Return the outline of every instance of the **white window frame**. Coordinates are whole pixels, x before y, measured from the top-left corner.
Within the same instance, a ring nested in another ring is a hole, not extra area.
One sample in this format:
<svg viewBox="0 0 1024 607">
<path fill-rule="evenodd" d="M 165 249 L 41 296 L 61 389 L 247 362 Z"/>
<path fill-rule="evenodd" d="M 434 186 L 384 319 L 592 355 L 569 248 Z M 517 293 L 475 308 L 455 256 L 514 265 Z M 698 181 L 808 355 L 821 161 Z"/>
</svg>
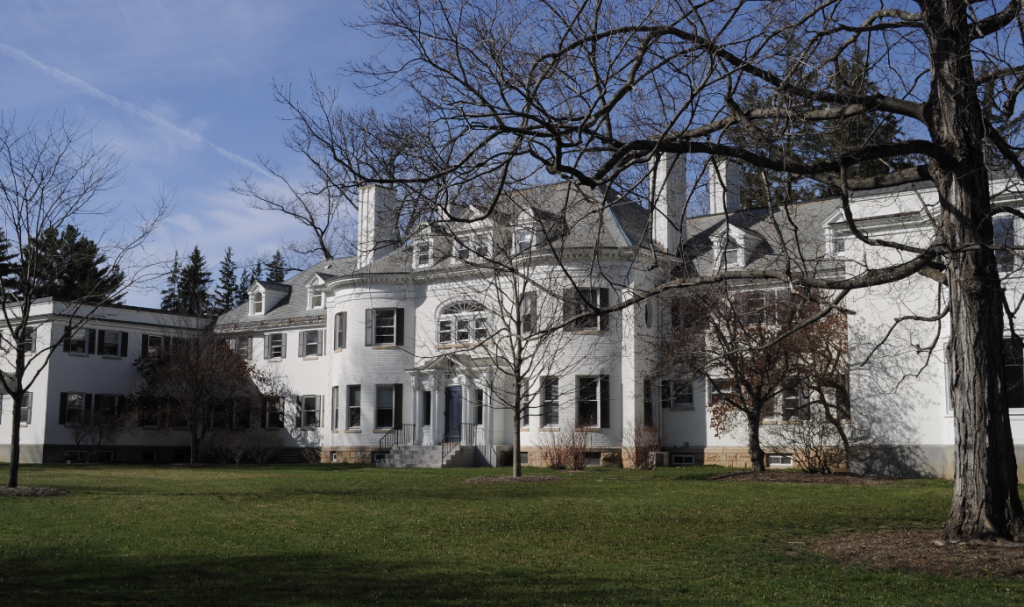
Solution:
<svg viewBox="0 0 1024 607">
<path fill-rule="evenodd" d="M 280 332 L 268 334 L 264 337 L 270 341 L 268 348 L 268 351 L 270 360 L 280 360 L 285 351 L 285 347 L 286 333 Z M 279 337 L 281 341 L 277 346 L 274 343 L 275 337 Z M 276 346 L 278 349 L 276 356 L 274 352 Z"/>
<path fill-rule="evenodd" d="M 318 290 L 311 287 L 308 291 L 308 309 L 321 309 L 326 307 L 326 295 L 322 290 Z"/>
<path fill-rule="evenodd" d="M 122 331 L 116 331 L 104 330 L 104 341 L 97 344 L 97 353 L 103 356 L 120 358 Z M 113 353 L 109 353 L 106 351 L 106 347 L 109 343 L 112 335 L 115 337 L 113 343 L 114 349 Z"/>
<path fill-rule="evenodd" d="M 321 397 L 316 395 L 304 395 L 300 397 L 301 407 L 300 414 L 301 428 L 306 429 L 314 429 L 320 426 L 320 409 Z"/>
<path fill-rule="evenodd" d="M 994 238 L 994 245 L 1015 246 L 1017 240 L 1016 236 L 1017 228 L 1016 221 L 1013 216 L 1003 215 L 993 218 Z M 998 272 L 1003 274 L 1011 272 L 1016 269 L 1017 264 L 1016 251 L 994 250 L 997 261 Z M 1002 234 L 1003 238 L 1000 238 L 999 227 L 1004 225 Z M 1004 239 L 1009 242 L 999 242 Z"/>
<path fill-rule="evenodd" d="M 470 302 L 457 302 L 443 307 L 437 323 L 437 343 L 441 345 L 472 344 L 480 343 L 486 340 L 489 335 L 489 327 L 487 311 L 482 305 Z"/>
<path fill-rule="evenodd" d="M 415 242 L 413 248 L 413 268 L 424 268 L 433 266 L 433 243 L 432 239 L 422 239 Z M 424 258 L 425 251 L 425 260 Z"/>
<path fill-rule="evenodd" d="M 349 430 L 356 430 L 362 427 L 362 410 L 361 385 L 347 385 L 346 390 L 345 421 L 345 428 Z"/>
<path fill-rule="evenodd" d="M 322 333 L 318 330 L 310 330 L 300 333 L 303 342 L 300 345 L 302 358 L 319 357 L 322 350 L 321 337 Z M 312 354 L 309 351 L 311 346 L 313 350 Z M 313 336 L 313 340 L 310 342 L 310 336 Z"/>
<path fill-rule="evenodd" d="M 395 393 L 396 387 L 392 384 L 375 385 L 374 418 L 374 428 L 378 430 L 390 429 L 396 427 L 395 412 Z M 381 395 L 382 389 L 391 391 L 391 398 L 390 406 L 382 406 Z M 381 425 L 380 420 L 382 411 L 390 411 L 391 417 L 391 425 Z"/>
<path fill-rule="evenodd" d="M 379 346 L 396 345 L 397 329 L 397 308 L 375 308 L 373 311 L 373 319 L 374 323 L 373 330 L 373 346 Z M 380 322 L 381 315 L 391 314 L 391 320 L 390 325 L 386 325 Z M 389 326 L 391 330 L 391 336 L 389 340 L 385 337 L 382 337 L 380 333 L 381 329 L 387 329 Z"/>
<path fill-rule="evenodd" d="M 559 377 L 555 376 L 547 376 L 542 378 L 540 394 L 541 398 L 540 419 L 540 427 L 545 428 L 556 428 L 560 426 Z"/>
<path fill-rule="evenodd" d="M 671 380 L 670 387 L 670 400 L 669 405 L 671 409 L 694 409 L 694 392 L 692 379 L 679 379 Z M 689 401 L 678 399 L 688 394 Z"/>
<path fill-rule="evenodd" d="M 265 295 L 262 291 L 258 290 L 251 294 L 249 301 L 250 306 L 249 313 L 252 316 L 259 316 L 264 315 L 266 299 Z"/>
<path fill-rule="evenodd" d="M 576 422 L 581 427 L 598 429 L 602 427 L 602 422 L 607 421 L 602 419 L 601 413 L 601 403 L 603 395 L 602 388 L 601 375 L 577 375 L 575 378 L 576 402 L 577 407 L 576 412 Z M 592 423 L 583 424 L 583 419 L 582 410 L 584 401 L 582 397 L 583 392 L 584 382 L 588 382 L 595 387 L 595 397 L 593 400 L 596 414 Z M 610 393 L 606 396 L 610 399 Z M 610 377 L 609 379 L 609 390 L 610 388 Z"/>
<path fill-rule="evenodd" d="M 85 393 L 81 392 L 67 392 L 67 398 L 65 410 L 65 426 L 71 426 L 80 425 L 84 420 L 86 413 L 86 404 Z M 73 409 L 78 413 L 74 422 L 71 418 L 72 406 L 72 397 L 78 397 L 79 405 Z"/>
<path fill-rule="evenodd" d="M 670 465 L 674 466 L 690 466 L 695 465 L 695 456 L 692 454 L 672 453 Z"/>
<path fill-rule="evenodd" d="M 27 392 L 22 396 L 20 426 L 22 427 L 26 427 L 30 425 L 32 420 L 32 410 L 33 400 L 31 392 Z"/>
<path fill-rule="evenodd" d="M 88 329 L 80 327 L 70 331 L 70 333 L 66 339 L 69 343 L 68 349 L 68 353 L 75 354 L 83 354 L 87 355 L 89 350 L 88 346 L 89 336 Z M 81 350 L 76 349 L 76 344 L 81 344 Z"/>
<path fill-rule="evenodd" d="M 517 254 L 522 254 L 527 253 L 535 248 L 535 234 L 533 229 L 526 227 L 521 227 L 516 229 L 515 234 L 515 250 Z"/>
<path fill-rule="evenodd" d="M 769 468 L 791 468 L 794 466 L 792 455 L 788 454 L 768 454 L 767 459 Z"/>
</svg>

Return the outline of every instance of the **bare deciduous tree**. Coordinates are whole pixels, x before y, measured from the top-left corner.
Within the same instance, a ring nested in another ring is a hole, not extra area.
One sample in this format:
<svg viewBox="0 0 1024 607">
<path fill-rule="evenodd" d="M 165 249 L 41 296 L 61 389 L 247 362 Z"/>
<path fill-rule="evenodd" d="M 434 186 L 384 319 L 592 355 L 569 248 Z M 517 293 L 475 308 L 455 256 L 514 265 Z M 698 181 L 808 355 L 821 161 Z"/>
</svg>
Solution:
<svg viewBox="0 0 1024 607">
<path fill-rule="evenodd" d="M 80 124 L 58 116 L 44 125 L 33 122 L 19 124 L 14 117 L 0 117 L 0 229 L 8 242 L 11 256 L 0 284 L 0 299 L 3 303 L 0 349 L 5 355 L 6 371 L 0 375 L 0 386 L 14 399 L 8 487 L 17 487 L 20 458 L 20 418 L 22 401 L 57 349 L 107 303 L 119 301 L 128 290 L 153 277 L 147 264 L 136 258 L 141 247 L 168 211 L 166 200 L 161 198 L 133 224 L 115 215 L 118 205 L 101 199 L 104 193 L 119 185 L 122 174 L 120 158 L 108 145 L 95 145 Z M 118 268 L 125 276 L 111 292 L 101 281 L 76 292 L 71 300 L 56 302 L 52 318 L 33 311 L 35 303 L 57 288 L 73 269 L 96 258 L 93 248 L 82 249 L 80 254 L 44 255 L 36 243 L 68 226 L 100 221 L 94 237 L 109 268 Z M 35 338 L 37 326 L 57 326 L 58 319 L 68 330 L 45 340 Z"/>
</svg>

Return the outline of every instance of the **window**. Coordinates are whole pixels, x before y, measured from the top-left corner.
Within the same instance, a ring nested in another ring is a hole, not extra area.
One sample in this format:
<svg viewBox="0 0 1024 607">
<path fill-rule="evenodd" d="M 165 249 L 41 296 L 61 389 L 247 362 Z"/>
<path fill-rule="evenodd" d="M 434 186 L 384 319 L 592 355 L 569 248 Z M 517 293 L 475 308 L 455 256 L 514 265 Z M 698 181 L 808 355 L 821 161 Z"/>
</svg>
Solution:
<svg viewBox="0 0 1024 607">
<path fill-rule="evenodd" d="M 559 378 L 555 377 L 545 377 L 542 381 L 541 427 L 557 427 L 559 424 Z"/>
<path fill-rule="evenodd" d="M 165 339 L 163 336 L 155 335 L 143 335 L 142 356 L 156 356 L 165 343 Z"/>
<path fill-rule="evenodd" d="M 772 314 L 770 314 L 769 305 L 769 294 L 763 291 L 755 291 L 753 292 L 741 293 L 736 299 L 736 305 L 740 323 L 744 326 L 760 326 L 766 324 Z M 770 299 L 774 300 L 774 296 Z"/>
<path fill-rule="evenodd" d="M 122 334 L 127 338 L 127 334 L 115 331 L 107 331 L 101 330 L 99 333 L 99 353 L 104 356 L 121 356 L 121 344 Z"/>
<path fill-rule="evenodd" d="M 438 327 L 438 342 L 442 344 L 456 343 L 479 342 L 486 340 L 488 333 L 487 320 L 484 307 L 480 304 L 467 302 L 448 305 L 442 309 Z"/>
<path fill-rule="evenodd" d="M 596 377 L 577 377 L 577 422 L 580 427 L 600 427 L 605 428 L 610 427 L 609 386 L 609 376 L 603 375 Z"/>
<path fill-rule="evenodd" d="M 73 330 L 68 326 L 65 331 L 65 336 L 64 351 L 74 353 L 84 354 L 88 353 L 89 349 L 90 336 L 91 330 L 80 328 Z"/>
<path fill-rule="evenodd" d="M 86 408 L 92 403 L 86 401 L 91 401 L 91 395 L 74 392 L 62 393 L 62 410 L 64 414 L 61 423 L 64 425 L 76 425 L 80 424 L 84 421 Z"/>
<path fill-rule="evenodd" d="M 800 393 L 794 389 L 786 389 L 782 395 L 783 409 L 782 413 L 784 421 L 797 420 L 808 420 L 810 417 L 810 411 Z"/>
<path fill-rule="evenodd" d="M 672 454 L 671 459 L 671 464 L 674 466 L 689 466 L 695 463 L 693 454 Z"/>
<path fill-rule="evenodd" d="M 278 429 L 284 427 L 283 418 L 281 411 L 280 404 L 275 402 L 266 404 L 261 415 L 261 427 L 265 429 Z"/>
<path fill-rule="evenodd" d="M 415 267 L 420 268 L 432 266 L 432 249 L 430 241 L 420 241 L 415 244 L 414 253 L 414 257 Z"/>
<path fill-rule="evenodd" d="M 20 424 L 23 426 L 27 426 L 31 424 L 32 416 L 32 393 L 25 393 L 22 398 L 20 417 Z"/>
<path fill-rule="evenodd" d="M 244 360 L 250 360 L 251 344 L 251 338 L 247 336 L 239 336 L 229 340 L 228 343 L 234 354 Z"/>
<path fill-rule="evenodd" d="M 318 330 L 313 330 L 300 333 L 300 347 L 302 356 L 309 357 L 321 356 L 323 354 L 322 343 L 323 332 Z"/>
<path fill-rule="evenodd" d="M 36 338 L 36 329 L 32 327 L 26 327 L 22 337 L 21 344 L 22 350 L 25 352 L 34 352 L 36 348 L 35 344 Z"/>
<path fill-rule="evenodd" d="M 483 403 L 484 393 L 482 389 L 475 389 L 475 396 L 474 404 L 475 422 L 476 425 L 483 425 Z"/>
<path fill-rule="evenodd" d="M 530 411 L 532 396 L 529 391 L 529 387 L 528 383 L 524 383 L 522 387 L 521 386 L 522 391 L 520 399 L 521 419 L 521 423 L 522 427 L 528 428 L 530 421 Z"/>
<path fill-rule="evenodd" d="M 728 238 L 724 252 L 724 259 L 727 266 L 731 266 L 740 265 L 741 261 L 740 259 L 741 249 L 738 243 L 732 238 Z"/>
<path fill-rule="evenodd" d="M 338 386 L 333 386 L 331 394 L 331 430 L 337 430 L 340 422 L 340 413 L 339 390 Z"/>
<path fill-rule="evenodd" d="M 768 456 L 768 462 L 770 467 L 790 467 L 794 464 L 791 455 L 774 454 Z"/>
<path fill-rule="evenodd" d="M 844 252 L 845 252 L 845 243 L 846 239 L 842 236 L 837 234 L 832 234 L 832 252 L 835 256 Z"/>
<path fill-rule="evenodd" d="M 361 386 L 348 386 L 347 391 L 347 422 L 346 427 L 352 429 L 358 429 L 361 424 Z"/>
<path fill-rule="evenodd" d="M 298 421 L 298 426 L 306 429 L 319 427 L 321 415 L 320 416 L 321 396 L 307 395 L 299 398 L 300 411 Z"/>
<path fill-rule="evenodd" d="M 1014 217 L 1001 216 L 993 219 L 993 227 L 994 231 L 993 244 L 997 246 L 1011 247 L 1015 245 Z M 994 250 L 999 272 L 1009 272 L 1013 270 L 1015 266 L 1015 252 L 1012 250 Z"/>
<path fill-rule="evenodd" d="M 265 337 L 265 358 L 270 359 L 281 359 L 286 357 L 286 343 L 285 334 L 281 333 L 270 334 Z"/>
<path fill-rule="evenodd" d="M 725 398 L 732 393 L 734 388 L 732 379 L 716 379 L 711 381 L 711 394 L 713 399 L 720 399 Z"/>
<path fill-rule="evenodd" d="M 1017 409 L 1024 408 L 1024 345 L 1019 338 L 1003 338 L 1003 349 L 1004 361 L 1003 374 L 1006 391 L 1007 404 L 1010 409 Z"/>
<path fill-rule="evenodd" d="M 525 253 L 530 251 L 533 246 L 533 234 L 532 230 L 526 229 L 519 229 L 515 231 L 516 245 L 516 253 Z"/>
<path fill-rule="evenodd" d="M 653 313 L 651 308 L 651 304 L 649 302 L 644 304 L 644 309 L 643 307 L 644 315 L 644 324 L 647 328 L 651 328 L 653 323 Z"/>
<path fill-rule="evenodd" d="M 311 288 L 309 298 L 309 308 L 312 309 L 320 308 L 324 307 L 324 293 L 319 291 L 313 291 Z"/>
<path fill-rule="evenodd" d="M 537 318 L 536 307 L 536 293 L 524 293 L 521 303 L 520 311 L 521 317 L 520 334 L 529 334 L 534 331 Z"/>
<path fill-rule="evenodd" d="M 98 423 L 105 423 L 111 421 L 115 416 L 117 411 L 118 395 L 100 394 L 95 397 L 94 409 L 92 413 L 94 421 Z"/>
<path fill-rule="evenodd" d="M 691 380 L 663 380 L 662 384 L 663 396 L 665 406 L 676 408 L 693 409 L 693 388 Z"/>
<path fill-rule="evenodd" d="M 376 428 L 380 429 L 398 427 L 401 423 L 401 403 L 402 387 L 399 383 L 395 385 L 380 385 L 376 386 Z"/>
<path fill-rule="evenodd" d="M 404 344 L 404 309 L 399 308 L 366 309 L 366 346 L 372 346 L 391 345 L 400 346 Z"/>
<path fill-rule="evenodd" d="M 605 330 L 607 326 L 607 315 L 600 314 L 595 316 L 588 316 L 569 322 L 569 320 L 577 316 L 608 305 L 608 288 L 594 288 L 592 289 L 567 289 L 564 294 L 563 305 L 563 321 L 569 323 L 565 325 L 565 331 L 592 330 Z"/>
<path fill-rule="evenodd" d="M 259 315 L 263 314 L 264 308 L 264 296 L 262 292 L 256 291 L 250 296 L 251 315 Z"/>
<path fill-rule="evenodd" d="M 347 321 L 347 312 L 343 312 L 335 314 L 335 346 L 334 344 L 335 349 L 341 349 L 346 347 Z"/>
<path fill-rule="evenodd" d="M 454 237 L 453 244 L 453 262 L 464 261 L 469 261 L 475 259 L 485 259 L 490 256 L 491 242 L 490 236 L 486 234 L 462 234 Z"/>
</svg>

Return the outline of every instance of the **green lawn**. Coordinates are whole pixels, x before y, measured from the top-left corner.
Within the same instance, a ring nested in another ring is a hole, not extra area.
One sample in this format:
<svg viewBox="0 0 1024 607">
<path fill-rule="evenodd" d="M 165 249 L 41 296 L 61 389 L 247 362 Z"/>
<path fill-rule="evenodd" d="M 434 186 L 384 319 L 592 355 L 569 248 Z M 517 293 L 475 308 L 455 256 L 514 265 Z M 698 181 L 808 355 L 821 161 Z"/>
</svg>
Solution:
<svg viewBox="0 0 1024 607">
<path fill-rule="evenodd" d="M 327 465 L 184 469 L 159 466 L 23 466 L 22 484 L 56 486 L 74 493 L 58 498 L 0 498 L 0 605 L 325 605 L 329 604 L 456 605 L 509 604 L 752 605 L 1009 605 L 1024 602 L 1024 582 L 1002 579 L 960 580 L 842 565 L 803 551 L 801 541 L 830 532 L 941 526 L 951 499 L 951 485 L 938 480 L 879 487 L 705 482 L 718 468 L 665 469 L 654 472 L 604 470 L 565 475 L 565 482 L 490 485 L 468 484 L 463 480 L 483 474 L 505 474 L 508 469 L 394 470 Z"/>
</svg>

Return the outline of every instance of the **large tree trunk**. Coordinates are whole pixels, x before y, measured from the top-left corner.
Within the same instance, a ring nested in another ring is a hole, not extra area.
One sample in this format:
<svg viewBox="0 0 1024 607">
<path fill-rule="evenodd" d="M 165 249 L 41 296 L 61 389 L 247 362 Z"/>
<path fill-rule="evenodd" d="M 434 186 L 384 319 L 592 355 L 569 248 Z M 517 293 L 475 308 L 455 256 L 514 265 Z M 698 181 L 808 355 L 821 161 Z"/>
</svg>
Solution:
<svg viewBox="0 0 1024 607">
<path fill-rule="evenodd" d="M 933 0 L 921 3 L 929 36 L 933 80 L 924 115 L 934 141 L 948 151 L 950 157 L 932 161 L 931 173 L 939 191 L 942 208 L 941 235 L 950 250 L 947 273 L 950 302 L 950 340 L 947 346 L 951 399 L 957 433 L 952 510 L 942 533 L 948 541 L 1004 539 L 1024 540 L 1024 516 L 1017 488 L 1016 466 L 1002 375 L 1003 314 L 1000 285 L 994 253 L 988 248 L 965 248 L 980 243 L 993 243 L 988 174 L 984 161 L 984 126 L 971 55 L 971 34 L 966 3 L 959 0 Z"/>
<path fill-rule="evenodd" d="M 760 415 L 755 415 L 747 413 L 748 431 L 748 446 L 752 469 L 757 472 L 763 472 L 765 469 L 765 453 L 761 447 L 760 438 Z"/>
<path fill-rule="evenodd" d="M 23 396 L 13 395 L 12 429 L 11 436 L 8 488 L 14 488 L 18 486 L 18 477 L 20 462 L 20 437 L 21 415 L 21 404 Z"/>
</svg>

